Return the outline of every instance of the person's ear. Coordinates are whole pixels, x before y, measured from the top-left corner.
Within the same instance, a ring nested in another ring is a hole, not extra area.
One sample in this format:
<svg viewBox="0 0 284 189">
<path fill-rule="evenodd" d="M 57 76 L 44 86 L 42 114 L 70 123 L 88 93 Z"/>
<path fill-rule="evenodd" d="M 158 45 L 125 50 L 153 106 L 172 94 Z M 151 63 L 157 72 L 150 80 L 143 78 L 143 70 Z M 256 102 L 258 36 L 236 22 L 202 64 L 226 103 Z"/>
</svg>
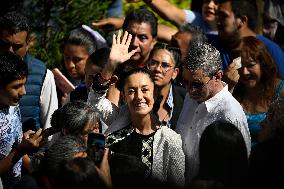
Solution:
<svg viewBox="0 0 284 189">
<path fill-rule="evenodd" d="M 248 20 L 247 16 L 241 16 L 236 19 L 237 24 L 237 28 L 239 29 L 245 26 L 247 26 Z"/>
<path fill-rule="evenodd" d="M 157 42 L 157 39 L 155 38 L 153 38 L 153 40 L 151 44 L 151 50 L 152 50 Z"/>
<path fill-rule="evenodd" d="M 176 79 L 177 76 L 179 72 L 179 68 L 174 68 L 174 70 L 171 78 L 172 80 Z"/>
</svg>

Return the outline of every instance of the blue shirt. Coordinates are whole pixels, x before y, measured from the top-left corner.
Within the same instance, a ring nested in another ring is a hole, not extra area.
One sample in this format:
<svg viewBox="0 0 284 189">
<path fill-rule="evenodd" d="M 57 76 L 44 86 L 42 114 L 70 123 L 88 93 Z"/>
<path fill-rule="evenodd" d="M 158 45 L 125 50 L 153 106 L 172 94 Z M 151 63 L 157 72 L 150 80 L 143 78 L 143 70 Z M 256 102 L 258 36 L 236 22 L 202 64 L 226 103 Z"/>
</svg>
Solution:
<svg viewBox="0 0 284 189">
<path fill-rule="evenodd" d="M 280 47 L 277 44 L 261 35 L 256 35 L 256 38 L 263 42 L 267 48 L 268 52 L 269 52 L 277 65 L 278 69 L 279 75 L 283 80 L 284 78 L 284 53 Z"/>
<path fill-rule="evenodd" d="M 260 123 L 266 118 L 267 114 L 267 112 L 262 112 L 258 113 L 250 114 L 245 112 L 247 120 L 249 129 L 250 132 L 252 145 L 254 145 L 258 143 L 258 136 L 261 130 Z M 284 86 L 284 81 L 280 81 L 277 85 L 276 92 L 276 98 L 283 98 L 281 95 L 282 89 Z"/>
<path fill-rule="evenodd" d="M 205 22 L 201 14 L 200 13 L 189 10 L 183 9 L 185 10 L 183 10 L 186 16 L 186 20 L 185 23 L 189 23 L 195 26 L 196 26 L 200 27 L 203 31 L 204 33 L 209 34 L 217 35 L 219 33 L 216 31 L 211 29 L 209 25 Z"/>
<path fill-rule="evenodd" d="M 267 48 L 268 51 L 274 60 L 278 68 L 279 76 L 282 78 L 284 78 L 284 54 L 282 50 L 277 44 L 261 35 L 256 35 L 256 38 L 263 42 Z M 232 61 L 230 53 L 226 51 L 225 50 L 222 45 L 220 41 L 218 36 L 210 34 L 207 34 L 208 39 L 209 43 L 210 43 L 218 49 L 220 53 L 222 61 L 222 70 L 225 70 L 227 67 Z"/>
</svg>

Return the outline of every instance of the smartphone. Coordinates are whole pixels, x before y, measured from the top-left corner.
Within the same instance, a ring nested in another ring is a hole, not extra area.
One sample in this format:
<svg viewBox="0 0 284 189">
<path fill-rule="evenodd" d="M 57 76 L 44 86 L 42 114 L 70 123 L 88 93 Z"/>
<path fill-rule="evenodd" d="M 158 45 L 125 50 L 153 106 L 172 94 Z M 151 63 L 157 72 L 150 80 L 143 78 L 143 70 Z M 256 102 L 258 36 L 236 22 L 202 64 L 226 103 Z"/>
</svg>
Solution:
<svg viewBox="0 0 284 189">
<path fill-rule="evenodd" d="M 88 150 L 88 154 L 94 161 L 96 165 L 99 165 L 101 163 L 104 152 L 105 146 L 105 141 L 106 139 L 104 135 L 100 133 L 93 133 L 93 132 L 88 134 L 87 146 Z"/>
<path fill-rule="evenodd" d="M 55 83 L 58 88 L 64 93 L 68 94 L 72 91 L 75 90 L 75 86 L 62 74 L 58 68 L 56 68 L 52 70 L 52 72 L 54 75 Z"/>
</svg>

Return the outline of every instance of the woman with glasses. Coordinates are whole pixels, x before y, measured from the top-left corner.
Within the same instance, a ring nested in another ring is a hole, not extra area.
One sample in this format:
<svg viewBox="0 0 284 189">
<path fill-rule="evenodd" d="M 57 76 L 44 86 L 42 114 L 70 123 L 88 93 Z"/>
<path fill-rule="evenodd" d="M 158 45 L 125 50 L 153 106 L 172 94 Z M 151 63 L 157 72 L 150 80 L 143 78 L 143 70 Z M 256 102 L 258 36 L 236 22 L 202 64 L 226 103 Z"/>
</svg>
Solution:
<svg viewBox="0 0 284 189">
<path fill-rule="evenodd" d="M 269 106 L 273 99 L 280 98 L 284 98 L 284 82 L 279 79 L 276 65 L 270 55 L 267 51 L 264 44 L 254 37 L 246 37 L 242 38 L 240 56 L 241 54 L 242 67 L 235 73 L 239 75 L 239 79 L 234 89 L 233 94 L 242 106 L 246 115 L 251 136 L 252 146 L 258 142 L 258 135 L 261 129 L 260 122 L 264 120 L 266 116 Z"/>
<path fill-rule="evenodd" d="M 186 92 L 184 88 L 174 85 L 173 82 L 177 76 L 179 72 L 179 68 L 181 61 L 181 54 L 180 49 L 175 47 L 171 47 L 166 44 L 157 44 L 151 52 L 147 66 L 147 67 L 152 73 L 153 79 L 157 90 L 156 97 L 156 101 L 153 110 L 159 119 L 162 124 L 171 128 L 174 130 L 176 128 L 176 124 L 183 105 L 183 102 Z"/>
</svg>

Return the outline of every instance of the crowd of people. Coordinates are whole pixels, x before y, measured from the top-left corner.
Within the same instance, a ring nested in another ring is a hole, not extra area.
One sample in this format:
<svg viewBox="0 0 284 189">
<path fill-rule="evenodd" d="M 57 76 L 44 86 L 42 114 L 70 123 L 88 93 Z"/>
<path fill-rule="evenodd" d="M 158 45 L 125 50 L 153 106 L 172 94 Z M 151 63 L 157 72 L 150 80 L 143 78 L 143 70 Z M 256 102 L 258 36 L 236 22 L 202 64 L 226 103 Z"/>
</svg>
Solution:
<svg viewBox="0 0 284 189">
<path fill-rule="evenodd" d="M 257 23 L 257 8 L 255 0 L 203 0 L 201 13 L 180 9 L 166 0 L 143 0 L 148 7 L 176 26 L 177 30 L 160 24 L 152 11 L 142 8 L 132 10 L 123 18 L 106 18 L 92 24 L 98 27 L 119 30 L 113 34 L 111 46 L 100 33 L 85 24 L 67 33 L 62 48 L 64 60 L 62 66 L 63 79 L 60 87 L 58 81 L 44 63 L 29 54 L 31 29 L 27 18 L 17 12 L 8 12 L 0 17 L 0 188 L 9 189 L 22 189 L 107 188 L 187 188 L 191 189 L 216 188 L 234 189 L 247 187 L 258 188 L 270 188 L 282 186 L 281 176 L 284 140 L 284 56 L 281 32 L 284 26 L 284 4 L 277 0 L 265 0 L 263 36 L 255 31 Z M 74 86 L 74 90 L 68 93 L 62 87 L 62 82 Z M 127 0 L 128 4 L 142 0 Z"/>
</svg>

